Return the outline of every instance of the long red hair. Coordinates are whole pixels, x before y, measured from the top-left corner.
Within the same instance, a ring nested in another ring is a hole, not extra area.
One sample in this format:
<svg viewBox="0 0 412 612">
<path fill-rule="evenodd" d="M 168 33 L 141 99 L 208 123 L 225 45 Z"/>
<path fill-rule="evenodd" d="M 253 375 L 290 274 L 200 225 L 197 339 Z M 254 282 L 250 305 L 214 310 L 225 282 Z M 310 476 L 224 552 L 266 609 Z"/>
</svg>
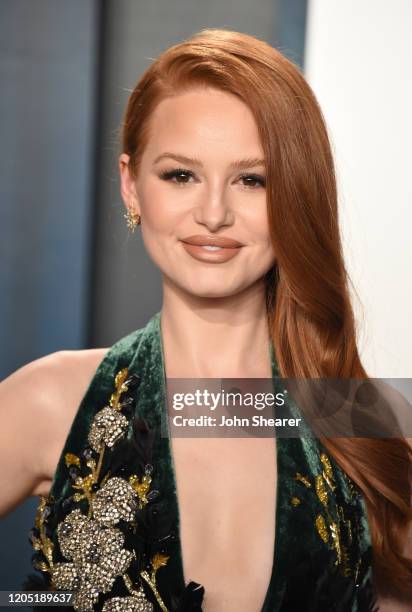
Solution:
<svg viewBox="0 0 412 612">
<path fill-rule="evenodd" d="M 333 157 L 323 115 L 313 92 L 297 66 L 269 44 L 250 35 L 223 29 L 204 29 L 188 39 L 167 49 L 144 72 L 129 99 L 123 123 L 122 148 L 131 158 L 131 168 L 137 177 L 140 157 L 149 137 L 151 114 L 160 101 L 195 86 L 211 86 L 238 96 L 249 106 L 256 120 L 267 164 L 267 192 L 268 218 L 276 259 L 275 267 L 266 276 L 268 320 L 281 376 L 288 378 L 368 378 L 358 353 L 355 323 L 349 292 L 349 279 L 344 262 L 338 220 L 337 190 Z M 335 460 L 364 493 L 372 539 L 374 576 L 379 578 L 378 590 L 385 584 L 387 593 L 409 595 L 412 591 L 412 561 L 401 553 L 412 519 L 410 469 L 412 462 L 412 451 L 405 439 L 343 438 L 319 438 Z"/>
</svg>

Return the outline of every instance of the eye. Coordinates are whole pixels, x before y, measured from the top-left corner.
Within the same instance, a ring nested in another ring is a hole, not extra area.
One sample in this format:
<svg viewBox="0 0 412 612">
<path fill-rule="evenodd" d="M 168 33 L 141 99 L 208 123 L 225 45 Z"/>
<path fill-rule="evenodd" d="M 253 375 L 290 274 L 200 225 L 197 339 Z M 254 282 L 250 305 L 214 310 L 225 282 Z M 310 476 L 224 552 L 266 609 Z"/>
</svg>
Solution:
<svg viewBox="0 0 412 612">
<path fill-rule="evenodd" d="M 168 171 L 165 171 L 160 174 L 160 177 L 162 180 L 174 182 L 180 184 L 184 184 L 189 182 L 187 179 L 194 176 L 192 172 L 189 171 L 182 168 L 179 168 Z M 177 179 L 174 181 L 171 179 Z"/>
<path fill-rule="evenodd" d="M 247 181 L 243 185 L 249 188 L 255 188 L 256 186 L 265 187 L 266 183 L 265 179 L 263 176 L 254 174 L 249 174 L 251 175 L 244 175 L 240 177 L 240 180 L 245 181 Z"/>
<path fill-rule="evenodd" d="M 169 171 L 165 171 L 161 172 L 159 176 L 162 180 L 169 181 L 182 185 L 190 182 L 190 178 L 194 178 L 194 174 L 190 171 L 183 168 L 177 168 Z M 257 187 L 265 187 L 266 183 L 264 176 L 253 174 L 241 175 L 240 180 L 242 180 L 245 187 L 253 189 Z"/>
</svg>

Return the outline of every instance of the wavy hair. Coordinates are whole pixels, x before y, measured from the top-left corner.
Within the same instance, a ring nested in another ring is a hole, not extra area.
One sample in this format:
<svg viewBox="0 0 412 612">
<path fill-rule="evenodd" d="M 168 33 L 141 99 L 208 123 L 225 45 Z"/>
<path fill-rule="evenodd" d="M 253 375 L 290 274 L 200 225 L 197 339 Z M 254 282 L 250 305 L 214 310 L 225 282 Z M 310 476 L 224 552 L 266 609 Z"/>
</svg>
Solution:
<svg viewBox="0 0 412 612">
<path fill-rule="evenodd" d="M 350 280 L 344 262 L 338 219 L 337 190 L 333 156 L 324 117 L 313 92 L 298 67 L 275 48 L 253 36 L 225 29 L 202 29 L 188 39 L 167 49 L 143 73 L 128 101 L 122 128 L 122 150 L 130 156 L 132 175 L 137 177 L 141 156 L 149 137 L 151 115 L 160 101 L 196 86 L 214 87 L 238 96 L 251 110 L 256 121 L 267 164 L 267 199 L 269 227 L 276 258 L 274 266 L 265 277 L 269 327 L 281 376 L 288 378 L 368 378 L 358 353 L 355 321 L 349 293 Z M 412 518 L 410 470 L 412 463 L 412 451 L 405 438 L 324 438 L 319 439 L 342 468 L 364 493 L 372 539 L 374 577 L 385 583 L 387 592 L 410 595 L 412 588 L 412 560 L 403 555 L 403 547 Z"/>
</svg>

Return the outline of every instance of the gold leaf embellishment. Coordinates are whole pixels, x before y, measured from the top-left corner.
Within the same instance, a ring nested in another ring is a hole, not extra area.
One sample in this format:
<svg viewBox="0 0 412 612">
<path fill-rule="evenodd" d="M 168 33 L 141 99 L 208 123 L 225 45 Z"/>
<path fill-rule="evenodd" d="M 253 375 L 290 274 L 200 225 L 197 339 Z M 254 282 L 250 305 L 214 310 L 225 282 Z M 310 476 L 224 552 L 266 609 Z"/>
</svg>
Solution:
<svg viewBox="0 0 412 612">
<path fill-rule="evenodd" d="M 348 538 L 349 545 L 352 540 L 351 524 L 350 520 L 346 520 L 344 514 L 343 507 L 336 503 L 336 507 L 338 518 L 337 522 L 333 517 L 330 508 L 330 497 L 329 493 L 333 493 L 336 488 L 336 484 L 331 463 L 328 457 L 325 453 L 320 453 L 320 460 L 323 467 L 323 471 L 315 476 L 315 490 L 318 498 L 323 507 L 324 514 L 320 513 L 316 516 L 315 523 L 316 529 L 320 537 L 324 543 L 330 545 L 335 550 L 336 556 L 335 564 L 341 566 L 343 574 L 346 576 L 350 574 L 349 559 L 348 552 L 342 541 L 341 525 L 345 528 Z M 311 484 L 307 478 L 296 472 L 295 478 L 309 488 Z"/>
<path fill-rule="evenodd" d="M 66 453 L 65 456 L 65 463 L 67 467 L 69 467 L 73 465 L 80 466 L 80 458 L 72 453 Z"/>
<path fill-rule="evenodd" d="M 321 474 L 316 476 L 315 481 L 315 489 L 318 497 L 322 504 L 327 508 L 328 500 L 328 495 L 324 482 L 323 475 Z"/>
<path fill-rule="evenodd" d="M 297 472 L 295 476 L 295 479 L 301 482 L 308 488 L 309 488 L 312 486 L 308 479 L 304 476 L 298 472 Z"/>
<path fill-rule="evenodd" d="M 34 563 L 35 568 L 43 572 L 51 573 L 53 569 L 53 550 L 54 544 L 46 534 L 44 524 L 45 519 L 49 510 L 49 503 L 53 501 L 50 496 L 45 496 L 39 495 L 40 500 L 37 508 L 35 520 L 35 526 L 38 531 L 39 535 L 38 537 L 31 535 L 30 537 L 33 548 L 37 551 L 41 551 L 46 561 L 41 561 L 39 560 Z"/>
<path fill-rule="evenodd" d="M 135 475 L 130 476 L 129 481 L 132 488 L 136 493 L 138 497 L 139 501 L 139 508 L 141 509 L 144 505 L 148 503 L 146 496 L 148 492 L 150 487 L 151 479 L 150 475 L 145 474 L 140 482 L 138 477 Z"/>
<path fill-rule="evenodd" d="M 161 599 L 156 586 L 156 573 L 159 568 L 167 563 L 169 557 L 165 556 L 158 552 L 151 560 L 152 570 L 150 577 L 147 571 L 142 571 L 141 575 L 146 581 L 152 589 L 161 608 L 163 612 L 169 612 Z"/>
<path fill-rule="evenodd" d="M 318 514 L 315 522 L 317 530 L 320 536 L 325 543 L 327 543 L 329 539 L 329 535 L 325 522 L 324 517 L 320 514 Z"/>
<path fill-rule="evenodd" d="M 122 393 L 128 390 L 128 387 L 125 383 L 128 375 L 128 370 L 129 369 L 125 368 L 118 372 L 115 378 L 115 383 L 116 391 L 112 395 L 110 399 L 109 406 L 117 410 L 121 410 L 120 398 Z"/>
<path fill-rule="evenodd" d="M 336 488 L 336 486 L 334 482 L 334 479 L 332 467 L 329 459 L 325 453 L 321 453 L 320 455 L 320 459 L 322 463 L 324 468 L 323 472 L 323 476 L 329 487 L 332 491 Z"/>
</svg>

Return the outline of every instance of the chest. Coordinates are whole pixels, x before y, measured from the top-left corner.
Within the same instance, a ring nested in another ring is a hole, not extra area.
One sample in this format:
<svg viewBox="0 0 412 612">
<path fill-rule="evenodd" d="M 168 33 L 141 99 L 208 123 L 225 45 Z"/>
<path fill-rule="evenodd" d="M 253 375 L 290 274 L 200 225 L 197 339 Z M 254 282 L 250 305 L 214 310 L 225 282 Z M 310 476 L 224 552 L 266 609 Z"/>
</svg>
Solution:
<svg viewBox="0 0 412 612">
<path fill-rule="evenodd" d="M 277 473 L 276 438 L 171 438 L 171 448 L 178 503 L 181 549 L 185 581 L 194 580 L 205 586 L 204 611 L 229 612 L 241 609 L 245 612 L 257 612 L 261 610 L 268 589 L 273 567 L 275 539 Z"/>
</svg>

